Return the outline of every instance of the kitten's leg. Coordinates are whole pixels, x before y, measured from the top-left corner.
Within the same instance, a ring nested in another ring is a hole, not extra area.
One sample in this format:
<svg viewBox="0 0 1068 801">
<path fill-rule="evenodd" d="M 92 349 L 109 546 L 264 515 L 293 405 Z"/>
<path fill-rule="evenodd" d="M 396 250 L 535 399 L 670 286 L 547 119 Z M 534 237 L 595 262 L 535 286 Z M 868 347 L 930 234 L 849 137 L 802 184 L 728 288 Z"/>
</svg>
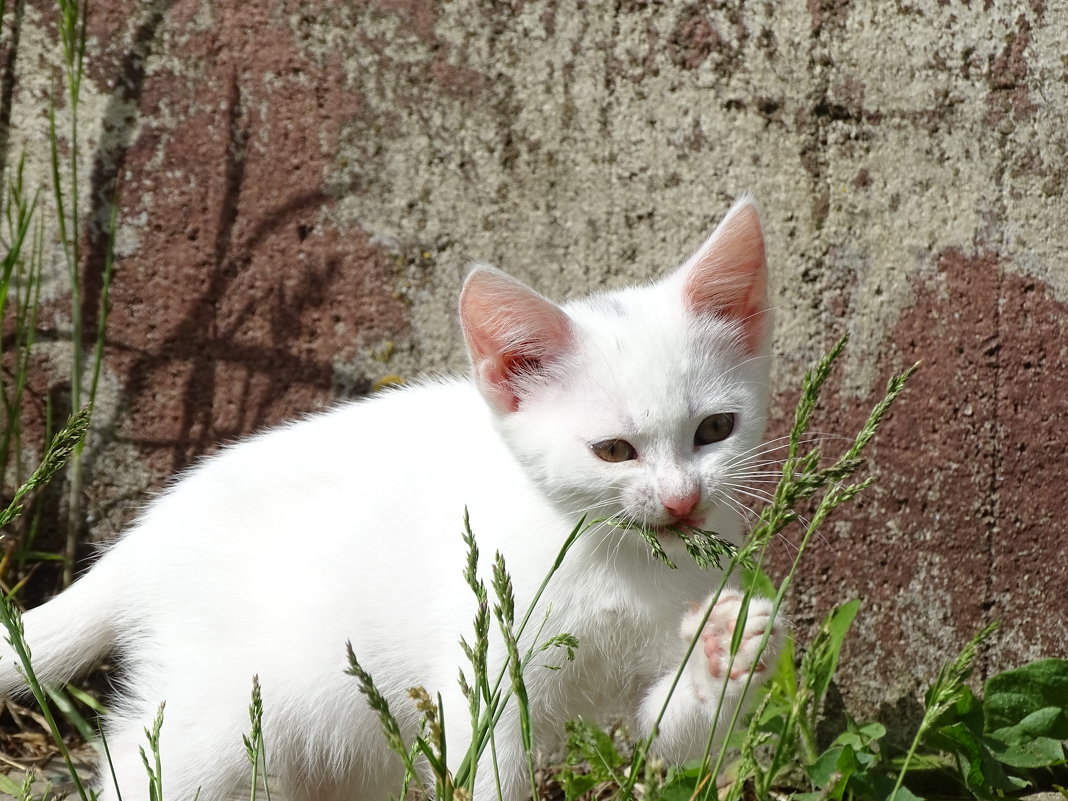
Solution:
<svg viewBox="0 0 1068 801">
<path fill-rule="evenodd" d="M 782 633 L 772 616 L 772 602 L 763 598 L 750 598 L 746 619 L 737 654 L 731 662 L 730 648 L 743 598 L 742 592 L 727 589 L 715 601 L 707 622 L 698 635 L 700 623 L 712 598 L 702 607 L 696 607 L 684 616 L 680 629 L 681 639 L 687 646 L 696 635 L 699 639 L 673 693 L 670 688 L 675 676 L 674 671 L 663 677 L 654 685 L 643 701 L 638 714 L 639 729 L 646 735 L 667 701 L 666 711 L 659 724 L 654 750 L 665 758 L 679 762 L 697 757 L 704 753 L 710 730 L 715 726 L 714 749 L 721 742 L 737 705 L 744 704 L 768 675 L 765 666 L 774 664 L 781 644 Z M 762 654 L 760 650 L 762 641 L 770 629 L 767 642 Z"/>
</svg>

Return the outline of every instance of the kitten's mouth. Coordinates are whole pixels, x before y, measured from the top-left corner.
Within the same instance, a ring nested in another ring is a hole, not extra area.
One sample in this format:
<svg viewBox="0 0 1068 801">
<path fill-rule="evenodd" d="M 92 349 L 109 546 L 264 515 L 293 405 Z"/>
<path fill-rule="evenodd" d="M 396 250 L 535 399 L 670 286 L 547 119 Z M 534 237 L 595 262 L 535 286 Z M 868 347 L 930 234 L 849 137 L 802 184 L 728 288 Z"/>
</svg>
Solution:
<svg viewBox="0 0 1068 801">
<path fill-rule="evenodd" d="M 599 521 L 635 532 L 647 543 L 653 556 L 673 568 L 677 567 L 668 556 L 662 541 L 668 542 L 670 547 L 679 542 L 691 558 L 701 567 L 714 566 L 721 569 L 723 559 L 732 560 L 737 556 L 738 548 L 714 532 L 703 529 L 688 522 L 690 518 L 683 518 L 668 526 L 645 526 L 634 522 L 609 518 Z"/>
<path fill-rule="evenodd" d="M 702 530 L 703 519 L 699 518 L 687 517 L 675 521 L 667 525 L 650 527 L 650 530 L 658 536 L 662 537 L 667 536 L 673 536 L 677 538 L 680 531 L 686 532 L 692 530 Z"/>
</svg>

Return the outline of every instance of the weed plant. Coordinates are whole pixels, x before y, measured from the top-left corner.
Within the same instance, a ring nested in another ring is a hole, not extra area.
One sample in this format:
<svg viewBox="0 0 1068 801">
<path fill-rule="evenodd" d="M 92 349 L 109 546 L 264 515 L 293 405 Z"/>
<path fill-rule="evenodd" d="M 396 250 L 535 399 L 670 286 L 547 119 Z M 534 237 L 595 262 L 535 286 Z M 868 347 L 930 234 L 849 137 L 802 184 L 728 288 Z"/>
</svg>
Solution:
<svg viewBox="0 0 1068 801">
<path fill-rule="evenodd" d="M 40 709 L 54 742 L 83 801 L 90 796 L 75 768 L 68 748 L 52 711 L 56 699 L 61 707 L 70 705 L 56 688 L 47 688 L 40 683 L 33 668 L 30 649 L 25 640 L 21 617 L 10 596 L 5 596 L 0 602 L 0 621 L 7 633 L 7 638 L 19 660 L 18 666 L 37 705 Z M 83 440 L 91 419 L 91 407 L 85 407 L 73 416 L 50 444 L 39 466 L 15 494 L 13 499 L 0 515 L 0 531 L 23 513 L 23 499 L 48 482 L 61 470 Z"/>
<path fill-rule="evenodd" d="M 66 91 L 68 156 L 63 160 L 58 144 L 60 138 L 56 120 L 56 100 L 61 91 L 53 91 L 50 102 L 49 134 L 55 218 L 59 228 L 61 244 L 68 270 L 71 301 L 71 351 L 70 400 L 72 410 L 93 404 L 98 387 L 102 361 L 113 260 L 114 233 L 117 220 L 117 201 L 112 198 L 106 234 L 106 246 L 97 326 L 88 370 L 85 363 L 87 354 L 82 313 L 82 266 L 81 240 L 83 211 L 80 205 L 80 178 L 78 160 L 80 153 L 80 102 L 86 42 L 86 22 L 89 0 L 56 0 L 58 15 L 58 30 L 62 44 L 64 87 Z M 63 550 L 63 585 L 67 587 L 73 580 L 80 535 L 84 528 L 83 499 L 83 439 L 72 453 L 69 467 L 66 539 Z"/>
</svg>

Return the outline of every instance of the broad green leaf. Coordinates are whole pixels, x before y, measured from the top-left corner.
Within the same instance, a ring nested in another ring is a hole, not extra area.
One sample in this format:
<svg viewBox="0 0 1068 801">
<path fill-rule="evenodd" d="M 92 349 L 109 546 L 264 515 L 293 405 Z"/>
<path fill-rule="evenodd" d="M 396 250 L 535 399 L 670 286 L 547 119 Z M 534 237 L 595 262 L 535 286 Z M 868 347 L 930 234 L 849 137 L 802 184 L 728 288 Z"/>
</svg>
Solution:
<svg viewBox="0 0 1068 801">
<path fill-rule="evenodd" d="M 830 781 L 831 777 L 837 769 L 839 761 L 846 746 L 835 746 L 822 753 L 814 763 L 806 767 L 809 778 L 816 787 L 822 787 Z"/>
<path fill-rule="evenodd" d="M 1042 768 L 1066 763 L 1063 741 L 1045 737 L 1034 737 L 1012 744 L 997 741 L 996 733 L 988 739 L 993 757 L 1003 764 L 1016 768 Z"/>
<path fill-rule="evenodd" d="M 888 776 L 880 772 L 873 770 L 856 774 L 853 778 L 850 787 L 853 799 L 868 801 L 889 801 L 893 799 L 897 801 L 924 801 L 922 797 L 917 796 L 903 785 L 895 790 L 895 782 Z"/>
<path fill-rule="evenodd" d="M 806 770 L 814 787 L 822 790 L 828 798 L 841 798 L 845 787 L 852 775 L 861 767 L 851 746 L 835 746 L 826 751 L 811 765 L 807 766 Z"/>
<path fill-rule="evenodd" d="M 814 787 L 821 791 L 825 798 L 840 799 L 851 793 L 860 797 L 879 797 L 878 793 L 873 795 L 863 788 L 873 788 L 880 783 L 873 772 L 869 777 L 869 770 L 878 765 L 879 756 L 870 746 L 887 732 L 880 723 L 871 723 L 858 726 L 850 721 L 848 730 L 837 737 L 831 747 L 817 758 L 806 770 Z M 885 796 L 892 788 L 891 782 L 881 794 Z"/>
<path fill-rule="evenodd" d="M 868 749 L 873 742 L 886 735 L 886 727 L 877 722 L 870 722 L 860 726 L 850 723 L 849 728 L 835 739 L 834 744 L 847 745 L 857 750 Z"/>
<path fill-rule="evenodd" d="M 994 799 L 1006 792 L 1012 792 L 1027 785 L 1018 778 L 1008 776 L 985 742 L 961 721 L 948 726 L 942 727 L 937 731 L 937 735 L 930 738 L 935 745 L 955 754 L 962 768 L 962 776 L 969 791 L 979 799 Z"/>
<path fill-rule="evenodd" d="M 887 797 L 887 801 L 923 801 L 922 797 L 917 796 L 913 793 L 905 786 L 901 786 L 889 796 Z"/>
<path fill-rule="evenodd" d="M 594 788 L 599 782 L 596 778 L 588 774 L 578 774 L 569 771 L 566 775 L 562 774 L 558 777 L 562 788 L 564 792 L 564 797 L 570 801 L 580 798 Z"/>
<path fill-rule="evenodd" d="M 8 775 L 0 774 L 0 792 L 17 798 L 21 796 L 22 792 L 22 788 L 11 779 Z"/>
<path fill-rule="evenodd" d="M 1060 707 L 1045 707 L 1029 714 L 1014 726 L 1003 727 L 991 733 L 987 739 L 994 757 L 1004 764 L 1017 768 L 1038 768 L 1062 764 L 1066 761 L 1063 741 L 1068 739 L 1068 710 Z"/>
<path fill-rule="evenodd" d="M 694 797 L 697 785 L 702 773 L 700 766 L 670 771 L 666 782 L 659 789 L 658 795 L 659 801 L 691 801 Z"/>
<path fill-rule="evenodd" d="M 868 742 L 879 739 L 886 735 L 887 731 L 885 726 L 878 722 L 874 721 L 858 726 L 856 731 L 861 735 L 866 738 Z"/>
<path fill-rule="evenodd" d="M 1068 659 L 1044 659 L 991 677 L 984 685 L 984 711 L 987 731 L 991 731 L 1015 725 L 1034 712 L 1049 707 L 1063 708 L 1068 706 Z"/>
<path fill-rule="evenodd" d="M 1014 726 L 1004 727 L 995 731 L 993 735 L 1007 744 L 1014 745 L 1035 737 L 1046 737 L 1056 740 L 1068 740 L 1068 709 L 1061 707 L 1045 707 L 1029 714 Z"/>
</svg>

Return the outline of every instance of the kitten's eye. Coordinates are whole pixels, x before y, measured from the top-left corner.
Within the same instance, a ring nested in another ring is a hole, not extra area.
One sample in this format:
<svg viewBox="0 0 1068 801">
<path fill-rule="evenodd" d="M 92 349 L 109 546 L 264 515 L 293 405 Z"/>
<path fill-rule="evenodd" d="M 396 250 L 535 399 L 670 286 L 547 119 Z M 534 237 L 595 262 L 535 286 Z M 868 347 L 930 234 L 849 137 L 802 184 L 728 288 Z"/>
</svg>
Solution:
<svg viewBox="0 0 1068 801">
<path fill-rule="evenodd" d="M 637 453 L 633 446 L 624 440 L 618 439 L 612 439 L 592 444 L 590 447 L 597 457 L 607 462 L 621 462 L 633 460 L 637 458 Z"/>
<path fill-rule="evenodd" d="M 735 424 L 735 415 L 731 413 L 718 413 L 705 418 L 698 426 L 694 440 L 695 446 L 701 446 L 725 440 L 733 432 Z"/>
</svg>

